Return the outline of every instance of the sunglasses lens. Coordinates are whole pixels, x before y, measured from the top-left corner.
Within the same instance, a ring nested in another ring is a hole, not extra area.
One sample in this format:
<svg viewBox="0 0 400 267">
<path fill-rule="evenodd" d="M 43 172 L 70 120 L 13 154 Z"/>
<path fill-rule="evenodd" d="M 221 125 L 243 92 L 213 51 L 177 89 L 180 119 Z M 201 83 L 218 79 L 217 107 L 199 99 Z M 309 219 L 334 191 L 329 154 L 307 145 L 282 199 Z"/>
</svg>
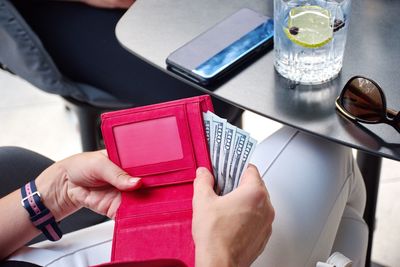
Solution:
<svg viewBox="0 0 400 267">
<path fill-rule="evenodd" d="M 346 111 L 355 117 L 362 120 L 370 122 L 378 122 L 381 120 L 384 113 L 383 95 L 376 85 L 372 82 L 364 78 L 354 78 L 344 89 L 341 100 L 341 104 Z"/>
</svg>

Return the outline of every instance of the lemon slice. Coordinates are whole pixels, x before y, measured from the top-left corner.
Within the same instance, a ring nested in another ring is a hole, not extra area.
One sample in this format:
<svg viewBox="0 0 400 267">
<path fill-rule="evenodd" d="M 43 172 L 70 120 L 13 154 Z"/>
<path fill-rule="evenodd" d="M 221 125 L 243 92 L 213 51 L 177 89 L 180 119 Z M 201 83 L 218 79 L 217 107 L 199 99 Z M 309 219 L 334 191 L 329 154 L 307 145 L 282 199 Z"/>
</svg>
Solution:
<svg viewBox="0 0 400 267">
<path fill-rule="evenodd" d="M 331 25 L 331 18 L 329 10 L 323 8 L 319 6 L 302 6 L 300 7 L 296 7 L 291 9 L 289 14 L 288 23 L 288 28 L 284 28 L 284 31 L 289 39 L 293 42 L 303 47 L 310 48 L 318 48 L 323 46 L 328 43 L 332 40 L 333 33 L 333 29 Z"/>
</svg>

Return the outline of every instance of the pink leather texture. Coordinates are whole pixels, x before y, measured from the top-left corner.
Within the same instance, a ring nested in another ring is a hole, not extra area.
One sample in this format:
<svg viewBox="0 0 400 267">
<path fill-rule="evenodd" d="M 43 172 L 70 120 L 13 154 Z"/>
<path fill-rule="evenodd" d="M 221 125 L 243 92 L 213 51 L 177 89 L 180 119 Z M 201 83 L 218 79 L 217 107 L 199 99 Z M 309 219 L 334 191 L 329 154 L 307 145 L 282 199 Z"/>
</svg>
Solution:
<svg viewBox="0 0 400 267">
<path fill-rule="evenodd" d="M 94 266 L 92 267 L 105 267 L 109 266 L 116 267 L 184 267 L 188 266 L 186 265 L 182 262 L 178 260 L 162 259 L 158 259 L 160 260 L 141 261 L 137 262 L 137 261 L 114 262 L 106 263 Z"/>
<path fill-rule="evenodd" d="M 116 164 L 121 167 L 131 175 L 142 178 L 142 188 L 133 192 L 123 192 L 121 204 L 116 214 L 111 261 L 115 263 L 119 262 L 142 261 L 165 259 L 175 259 L 181 261 L 187 266 L 194 266 L 194 245 L 191 233 L 193 182 L 197 167 L 202 166 L 212 170 L 204 128 L 202 113 L 209 110 L 213 111 L 212 103 L 209 95 L 200 96 L 136 108 L 105 113 L 101 117 L 102 123 L 101 128 L 109 158 Z"/>
</svg>

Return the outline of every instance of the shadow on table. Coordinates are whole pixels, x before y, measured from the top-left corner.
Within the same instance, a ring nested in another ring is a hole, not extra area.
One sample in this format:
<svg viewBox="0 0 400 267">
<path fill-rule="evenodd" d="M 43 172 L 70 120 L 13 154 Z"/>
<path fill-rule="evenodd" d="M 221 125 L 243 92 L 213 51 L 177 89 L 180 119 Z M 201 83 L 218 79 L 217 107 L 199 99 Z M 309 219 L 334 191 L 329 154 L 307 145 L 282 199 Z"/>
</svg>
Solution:
<svg viewBox="0 0 400 267">
<path fill-rule="evenodd" d="M 280 110 L 285 114 L 297 120 L 308 122 L 315 121 L 321 121 L 334 114 L 335 106 L 335 101 L 339 93 L 340 85 L 340 79 L 339 77 L 325 83 L 317 85 L 302 85 L 289 80 L 283 77 L 275 71 L 275 88 L 276 88 L 274 96 L 276 100 L 273 102 L 277 105 L 276 108 Z"/>
</svg>

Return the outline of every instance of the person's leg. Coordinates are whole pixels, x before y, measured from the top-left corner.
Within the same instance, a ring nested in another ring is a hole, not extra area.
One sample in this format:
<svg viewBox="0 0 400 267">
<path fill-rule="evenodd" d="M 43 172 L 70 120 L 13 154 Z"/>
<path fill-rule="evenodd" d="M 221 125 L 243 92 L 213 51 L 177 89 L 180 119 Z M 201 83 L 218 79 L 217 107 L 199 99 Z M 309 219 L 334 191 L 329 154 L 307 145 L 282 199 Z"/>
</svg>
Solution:
<svg viewBox="0 0 400 267">
<path fill-rule="evenodd" d="M 41 172 L 52 164 L 53 164 L 53 161 L 41 155 L 31 151 L 22 148 L 16 147 L 0 147 L 0 184 L 1 182 L 0 191 L 0 197 L 2 197 L 26 184 L 29 181 L 36 178 Z"/>
<path fill-rule="evenodd" d="M 252 266 L 279 266 L 292 267 L 315 266 L 317 261 L 325 261 L 331 253 L 336 236 L 338 236 L 337 243 L 346 244 L 352 246 L 352 250 L 338 251 L 352 259 L 357 264 L 353 266 L 362 266 L 365 259 L 367 228 L 361 217 L 365 203 L 365 189 L 358 168 L 353 159 L 350 149 L 317 137 L 305 134 L 290 128 L 284 127 L 261 143 L 257 147 L 253 157 L 254 164 L 258 167 L 270 193 L 272 203 L 276 213 L 272 234 L 266 249 Z M 344 231 L 348 228 L 349 206 L 352 210 L 352 227 L 358 230 L 346 234 L 338 233 L 338 227 L 340 232 Z M 335 246 L 335 249 L 345 249 L 345 246 Z M 339 243 L 339 236 L 343 239 Z"/>
<path fill-rule="evenodd" d="M 349 199 L 344 211 L 343 214 L 336 237 L 332 251 L 345 252 L 347 257 L 351 258 L 354 262 L 353 266 L 365 266 L 365 254 L 367 249 L 368 239 L 368 228 L 363 219 L 363 214 L 365 202 L 365 189 L 363 180 L 359 178 L 361 175 L 359 168 L 355 168 L 356 175 L 351 178 L 355 179 L 352 182 L 352 191 L 349 196 L 354 199 Z M 362 202 L 356 199 L 362 199 Z"/>
</svg>

